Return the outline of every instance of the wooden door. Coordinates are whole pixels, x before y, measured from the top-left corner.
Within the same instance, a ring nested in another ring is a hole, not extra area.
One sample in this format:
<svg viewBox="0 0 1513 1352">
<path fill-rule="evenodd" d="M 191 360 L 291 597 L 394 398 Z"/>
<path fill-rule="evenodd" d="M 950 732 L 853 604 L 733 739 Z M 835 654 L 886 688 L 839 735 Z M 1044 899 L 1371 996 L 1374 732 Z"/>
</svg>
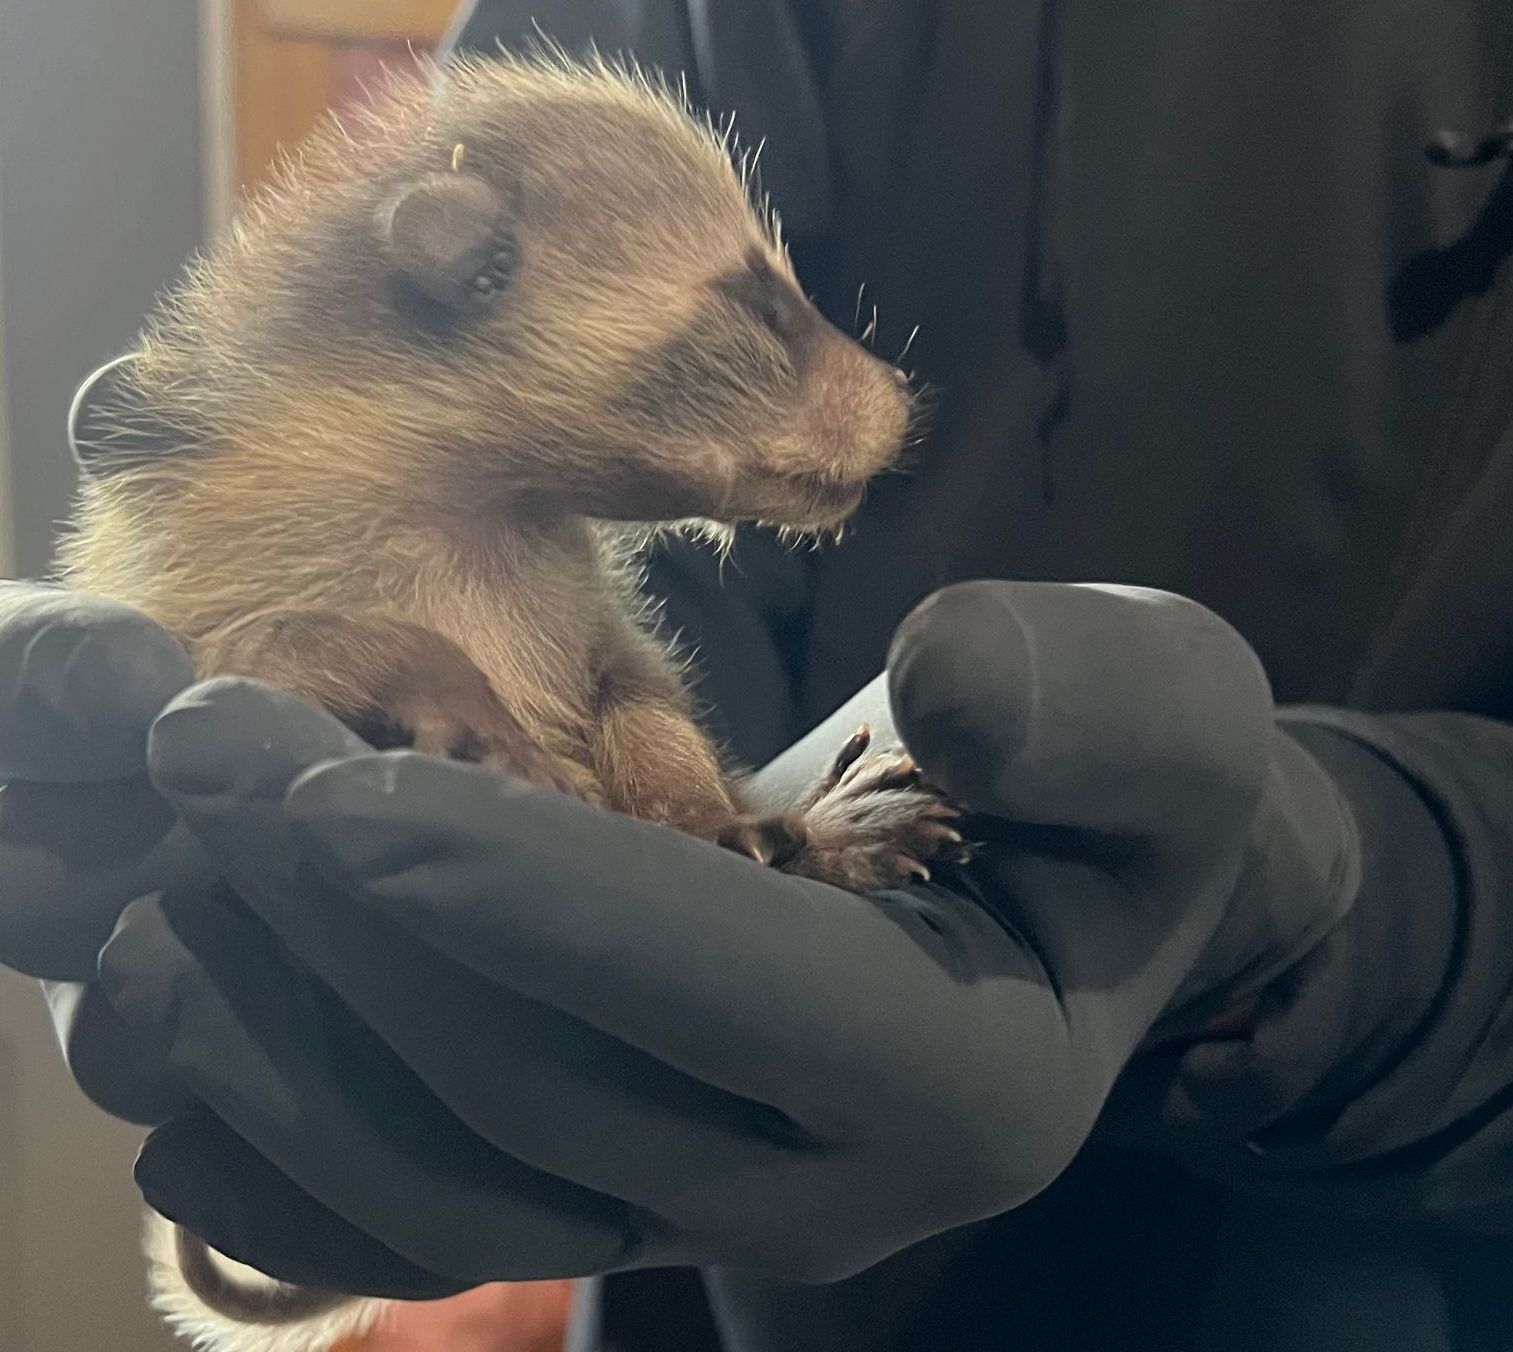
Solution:
<svg viewBox="0 0 1513 1352">
<path fill-rule="evenodd" d="M 230 0 L 230 21 L 234 178 L 239 193 L 263 182 L 279 150 L 302 140 L 328 110 L 347 107 L 364 99 L 364 86 L 385 68 L 403 69 L 432 52 L 447 30 L 457 7 L 455 0 Z"/>
</svg>

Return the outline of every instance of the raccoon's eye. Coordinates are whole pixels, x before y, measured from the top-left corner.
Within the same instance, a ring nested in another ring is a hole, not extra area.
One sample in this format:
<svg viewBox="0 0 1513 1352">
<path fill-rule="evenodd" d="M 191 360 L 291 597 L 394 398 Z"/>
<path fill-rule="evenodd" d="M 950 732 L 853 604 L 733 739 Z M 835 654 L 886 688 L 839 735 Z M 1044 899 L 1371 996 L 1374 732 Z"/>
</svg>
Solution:
<svg viewBox="0 0 1513 1352">
<path fill-rule="evenodd" d="M 760 254 L 754 254 L 748 261 L 748 266 L 714 282 L 714 289 L 744 311 L 776 337 L 786 343 L 797 341 L 813 327 L 814 316 L 808 304 L 787 281 L 780 276 Z"/>
<path fill-rule="evenodd" d="M 770 295 L 763 295 L 753 299 L 748 308 L 751 315 L 778 337 L 784 337 L 784 317 L 776 298 Z"/>
</svg>

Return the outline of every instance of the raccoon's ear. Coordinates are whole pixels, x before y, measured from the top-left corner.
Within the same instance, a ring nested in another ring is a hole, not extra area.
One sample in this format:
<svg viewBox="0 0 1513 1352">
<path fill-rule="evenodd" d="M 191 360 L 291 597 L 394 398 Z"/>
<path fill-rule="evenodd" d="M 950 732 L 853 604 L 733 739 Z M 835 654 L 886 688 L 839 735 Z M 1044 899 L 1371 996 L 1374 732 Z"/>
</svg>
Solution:
<svg viewBox="0 0 1513 1352">
<path fill-rule="evenodd" d="M 132 379 L 132 365 L 138 354 L 128 351 L 95 370 L 77 389 L 68 414 L 67 437 L 76 465 L 83 474 L 98 477 L 175 452 L 193 440 L 183 428 L 176 429 L 158 419 L 144 403 Z"/>
<path fill-rule="evenodd" d="M 472 173 L 435 173 L 408 183 L 379 209 L 377 228 L 399 282 L 427 300 L 459 313 L 479 312 L 493 306 L 512 283 L 519 260 L 519 246 L 513 225 L 515 214 L 505 194 Z"/>
</svg>

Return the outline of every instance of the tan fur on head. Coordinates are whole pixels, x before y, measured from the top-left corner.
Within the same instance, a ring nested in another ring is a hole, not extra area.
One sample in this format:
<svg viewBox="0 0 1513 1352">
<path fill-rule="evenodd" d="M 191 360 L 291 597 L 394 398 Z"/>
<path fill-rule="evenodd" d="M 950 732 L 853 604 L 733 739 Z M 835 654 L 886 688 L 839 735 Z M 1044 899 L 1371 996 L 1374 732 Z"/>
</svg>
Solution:
<svg viewBox="0 0 1513 1352">
<path fill-rule="evenodd" d="M 641 521 L 709 517 L 821 528 L 848 515 L 865 480 L 893 459 L 910 409 L 885 367 L 803 307 L 784 252 L 717 136 L 649 78 L 619 68 L 511 59 L 448 66 L 439 85 L 396 79 L 354 137 L 334 122 L 308 144 L 154 316 L 126 379 L 118 420 L 128 427 L 146 407 L 157 430 L 183 443 L 185 455 L 152 455 L 132 474 L 109 473 L 86 485 L 80 531 L 63 554 L 82 586 L 126 569 L 171 622 L 204 623 L 208 617 L 182 615 L 183 573 L 193 568 L 197 603 L 212 609 L 217 590 L 238 610 L 267 582 L 247 573 L 255 558 L 327 557 L 318 587 L 339 586 L 352 556 L 427 518 L 443 531 L 520 505 Z M 462 144 L 461 172 L 486 178 L 510 203 L 521 260 L 513 285 L 490 317 L 429 330 L 396 313 L 393 279 L 372 223 L 396 192 L 427 174 L 448 174 Z M 757 263 L 808 328 L 789 342 L 711 288 Z M 133 530 L 144 511 L 185 523 L 150 543 Z"/>
</svg>

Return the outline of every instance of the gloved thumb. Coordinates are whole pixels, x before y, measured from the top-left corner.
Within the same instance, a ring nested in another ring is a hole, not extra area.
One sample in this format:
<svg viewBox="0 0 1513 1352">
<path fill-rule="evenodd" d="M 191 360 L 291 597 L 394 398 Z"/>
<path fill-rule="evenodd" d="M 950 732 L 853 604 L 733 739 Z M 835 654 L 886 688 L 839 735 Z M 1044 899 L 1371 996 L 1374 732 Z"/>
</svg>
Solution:
<svg viewBox="0 0 1513 1352">
<path fill-rule="evenodd" d="M 194 674 L 188 653 L 176 639 L 145 615 L 119 603 L 67 589 L 26 582 L 0 582 L 0 720 L 6 733 L 0 747 L 0 778 L 41 783 L 77 783 L 122 780 L 140 774 L 145 734 L 152 719 L 171 697 L 191 683 Z"/>
<path fill-rule="evenodd" d="M 154 786 L 173 806 L 222 865 L 258 855 L 265 871 L 291 863 L 295 855 L 280 808 L 292 781 L 318 763 L 370 752 L 370 748 L 332 716 L 295 695 L 247 678 L 218 678 L 195 685 L 170 703 L 154 723 L 148 737 L 148 771 Z"/>
<path fill-rule="evenodd" d="M 967 808 L 1016 821 L 1176 844 L 1212 840 L 1215 831 L 1249 816 L 1261 792 L 1273 732 L 1274 702 L 1256 654 L 1235 631 L 1208 609 L 1173 594 L 1124 587 L 1010 582 L 977 582 L 948 587 L 921 604 L 897 631 L 889 659 L 889 692 L 898 733 L 931 778 Z"/>
</svg>

